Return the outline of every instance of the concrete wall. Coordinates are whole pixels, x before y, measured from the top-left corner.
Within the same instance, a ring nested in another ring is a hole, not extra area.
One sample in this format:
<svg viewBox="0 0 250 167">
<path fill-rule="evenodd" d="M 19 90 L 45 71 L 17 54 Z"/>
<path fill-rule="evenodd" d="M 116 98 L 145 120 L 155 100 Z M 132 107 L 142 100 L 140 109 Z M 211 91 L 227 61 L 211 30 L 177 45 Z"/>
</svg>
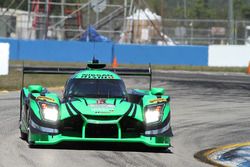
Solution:
<svg viewBox="0 0 250 167">
<path fill-rule="evenodd" d="M 9 56 L 10 60 L 20 60 L 19 56 L 19 52 L 18 49 L 19 51 L 18 47 L 19 49 L 19 44 L 18 40 L 11 39 L 5 38 L 0 38 L 0 43 L 8 43 L 9 45 Z"/>
<path fill-rule="evenodd" d="M 8 75 L 9 63 L 9 43 L 0 43 L 0 75 Z"/>
<path fill-rule="evenodd" d="M 250 46 L 242 45 L 213 45 L 209 46 L 209 52 L 208 65 L 211 66 L 216 66 L 233 67 L 233 66 L 237 67 L 248 66 L 248 64 L 250 60 Z"/>
<path fill-rule="evenodd" d="M 112 44 L 110 43 L 90 43 L 74 41 L 69 42 L 63 41 L 55 41 L 49 40 L 47 41 L 23 41 L 19 42 L 19 59 L 25 60 L 40 61 L 52 61 L 57 62 L 55 61 L 64 62 L 86 62 L 92 60 L 93 55 L 97 57 L 101 61 L 106 63 L 110 62 L 111 58 L 110 57 L 112 53 Z"/>
<path fill-rule="evenodd" d="M 125 45 L 109 43 L 95 43 L 75 41 L 64 41 L 42 40 L 20 40 L 8 39 L 0 38 L 0 42 L 8 42 L 10 45 L 10 60 L 20 60 L 43 61 L 66 62 L 87 62 L 91 60 L 93 55 L 97 58 L 102 62 L 106 63 L 110 63 L 114 54 L 116 56 L 119 64 L 146 64 L 150 63 L 154 64 L 171 65 L 183 65 L 204 66 L 208 65 L 208 46 L 167 46 L 145 45 Z"/>
<path fill-rule="evenodd" d="M 97 57 L 102 61 L 106 63 L 111 61 L 110 55 L 112 54 L 112 43 L 87 43 L 75 41 L 66 42 L 66 41 L 41 40 L 31 41 L 33 40 L 20 40 L 6 39 L 0 38 L 0 42 L 6 42 L 10 44 L 10 60 L 21 60 L 38 61 L 42 61 L 65 62 L 86 62 L 91 60 L 93 55 Z"/>
<path fill-rule="evenodd" d="M 13 60 L 47 61 L 62 62 L 85 62 L 91 61 L 93 56 L 94 56 L 102 62 L 106 63 L 110 63 L 114 55 L 116 56 L 119 64 L 149 64 L 147 63 L 166 65 L 181 65 L 204 66 L 237 66 L 235 67 L 247 66 L 250 60 L 250 47 L 242 45 L 213 45 L 208 47 L 206 46 L 167 46 L 145 45 L 131 45 L 107 43 L 95 43 L 75 41 L 65 41 L 43 40 L 37 40 L 33 41 L 29 40 L 17 40 L 4 38 L 0 38 L 0 42 L 9 43 L 10 45 L 10 59 Z"/>
<path fill-rule="evenodd" d="M 117 57 L 118 61 L 127 64 L 146 64 L 150 63 L 152 64 L 173 65 L 184 65 L 203 66 L 207 66 L 208 64 L 208 47 L 206 46 L 167 46 L 145 45 L 124 45 L 116 44 L 114 47 L 114 52 Z"/>
</svg>

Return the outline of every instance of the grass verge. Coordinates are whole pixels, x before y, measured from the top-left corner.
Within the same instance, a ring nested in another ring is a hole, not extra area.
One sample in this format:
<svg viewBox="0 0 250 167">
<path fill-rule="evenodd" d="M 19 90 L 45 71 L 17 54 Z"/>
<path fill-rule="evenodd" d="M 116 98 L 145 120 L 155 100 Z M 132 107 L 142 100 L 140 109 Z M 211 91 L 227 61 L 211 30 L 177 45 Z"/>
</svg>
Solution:
<svg viewBox="0 0 250 167">
<path fill-rule="evenodd" d="M 22 62 L 16 61 L 12 61 L 11 60 L 10 65 L 9 75 L 5 76 L 0 76 L 0 91 L 3 90 L 17 90 L 21 89 L 22 77 Z M 247 68 L 243 67 L 216 67 L 194 66 L 171 66 L 157 65 L 153 65 L 152 68 L 154 70 L 175 70 L 196 71 L 217 72 L 236 72 L 245 73 Z M 40 75 L 25 75 L 25 80 L 24 85 L 26 86 L 29 84 L 40 84 L 45 87 L 52 87 L 63 86 L 69 75 L 42 75 L 38 74 Z M 78 63 L 64 63 L 44 62 L 24 62 L 25 66 L 47 66 L 68 67 L 86 67 L 86 64 Z M 147 68 L 147 65 L 120 65 L 121 67 L 136 68 Z"/>
</svg>

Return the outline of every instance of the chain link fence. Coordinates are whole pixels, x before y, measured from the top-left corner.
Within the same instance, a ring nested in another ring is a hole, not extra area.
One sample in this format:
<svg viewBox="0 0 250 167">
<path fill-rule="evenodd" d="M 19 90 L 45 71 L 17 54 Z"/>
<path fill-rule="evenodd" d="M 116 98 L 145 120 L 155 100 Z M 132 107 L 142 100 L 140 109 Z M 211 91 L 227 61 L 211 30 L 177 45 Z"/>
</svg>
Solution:
<svg viewBox="0 0 250 167">
<path fill-rule="evenodd" d="M 193 20 L 185 19 L 187 20 L 181 19 L 164 19 L 163 22 L 163 29 L 162 31 L 170 37 L 175 43 L 180 44 L 202 45 L 221 44 L 228 44 L 230 40 L 228 20 Z M 249 24 L 250 26 L 250 21 L 234 21 L 234 33 L 233 44 L 245 44 L 245 43 L 247 39 L 250 35 L 248 28 Z"/>
<path fill-rule="evenodd" d="M 63 9 L 56 4 L 51 4 L 49 16 L 45 14 L 45 8 L 41 8 L 42 3 L 40 6 L 40 11 L 35 9 L 36 5 L 30 4 L 34 11 L 27 12 L 18 10 L 6 12 L 3 16 L 0 9 L 0 36 L 5 37 L 9 37 L 21 39 L 44 39 L 46 35 L 46 39 L 63 40 L 78 40 L 89 24 L 94 25 L 97 29 L 98 32 L 116 42 L 120 41 L 121 36 L 124 31 L 125 24 L 124 7 L 121 5 L 109 5 L 105 11 L 100 13 L 97 15 L 92 9 L 91 4 L 85 3 L 87 4 L 65 4 Z M 242 20 L 234 20 L 234 38 L 230 39 L 229 26 L 228 20 L 209 20 L 175 19 L 162 19 L 161 25 L 157 25 L 160 31 L 169 38 L 176 44 L 202 45 L 221 44 L 228 44 L 230 40 L 232 40 L 234 44 L 238 44 L 242 45 L 250 41 L 250 21 Z M 164 39 L 159 34 L 153 36 L 148 43 L 151 44 L 156 44 Z M 130 42 L 136 42 L 137 40 L 128 40 Z M 131 31 L 129 37 L 133 36 Z"/>
</svg>

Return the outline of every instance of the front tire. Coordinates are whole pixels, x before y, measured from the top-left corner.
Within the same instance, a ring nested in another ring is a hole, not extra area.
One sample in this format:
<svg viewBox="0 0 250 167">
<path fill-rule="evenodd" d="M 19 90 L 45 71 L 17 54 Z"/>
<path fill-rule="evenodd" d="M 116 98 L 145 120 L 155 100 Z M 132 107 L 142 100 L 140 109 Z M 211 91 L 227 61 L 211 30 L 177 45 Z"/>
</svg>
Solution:
<svg viewBox="0 0 250 167">
<path fill-rule="evenodd" d="M 168 147 L 161 147 L 157 148 L 154 148 L 150 150 L 154 152 L 167 153 L 172 153 L 172 151 L 168 149 L 170 148 Z"/>
<path fill-rule="evenodd" d="M 19 124 L 20 134 L 20 138 L 23 140 L 27 140 L 27 135 L 28 137 L 27 133 L 26 133 L 21 130 L 22 128 L 22 121 L 23 117 L 22 119 L 23 113 L 22 115 L 24 107 L 22 106 L 24 106 L 23 103 L 23 91 L 21 91 L 20 96 L 20 113 Z"/>
<path fill-rule="evenodd" d="M 31 136 L 30 132 L 28 132 L 28 136 L 27 139 L 29 140 L 27 140 L 29 148 L 34 148 L 34 146 L 35 146 L 33 141 L 30 140 L 30 134 Z"/>
<path fill-rule="evenodd" d="M 28 130 L 27 135 L 27 140 L 29 147 L 29 148 L 33 148 L 34 147 L 34 143 L 31 139 L 31 135 L 32 135 L 30 131 L 30 118 L 31 120 L 30 115 L 29 113 L 28 125 L 27 132 Z"/>
<path fill-rule="evenodd" d="M 27 133 L 22 132 L 20 128 L 20 137 L 22 140 L 26 140 L 26 142 L 28 137 Z"/>
</svg>

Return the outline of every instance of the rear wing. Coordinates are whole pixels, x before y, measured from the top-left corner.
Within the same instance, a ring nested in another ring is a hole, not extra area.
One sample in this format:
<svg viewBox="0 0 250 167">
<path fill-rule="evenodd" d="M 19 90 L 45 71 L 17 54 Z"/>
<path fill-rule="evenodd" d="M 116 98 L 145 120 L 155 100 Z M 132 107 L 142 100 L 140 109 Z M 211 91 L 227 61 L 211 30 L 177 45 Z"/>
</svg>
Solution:
<svg viewBox="0 0 250 167">
<path fill-rule="evenodd" d="M 22 88 L 24 85 L 24 75 L 27 74 L 69 74 L 67 75 L 71 74 L 72 75 L 82 70 L 86 70 L 88 68 L 77 68 L 59 67 L 39 67 L 23 66 L 22 73 Z M 119 75 L 124 76 L 148 76 L 149 78 L 149 89 L 151 89 L 152 83 L 152 74 L 151 65 L 150 63 L 147 69 L 140 69 L 122 68 L 103 68 L 103 70 L 108 70 L 113 72 Z"/>
</svg>

